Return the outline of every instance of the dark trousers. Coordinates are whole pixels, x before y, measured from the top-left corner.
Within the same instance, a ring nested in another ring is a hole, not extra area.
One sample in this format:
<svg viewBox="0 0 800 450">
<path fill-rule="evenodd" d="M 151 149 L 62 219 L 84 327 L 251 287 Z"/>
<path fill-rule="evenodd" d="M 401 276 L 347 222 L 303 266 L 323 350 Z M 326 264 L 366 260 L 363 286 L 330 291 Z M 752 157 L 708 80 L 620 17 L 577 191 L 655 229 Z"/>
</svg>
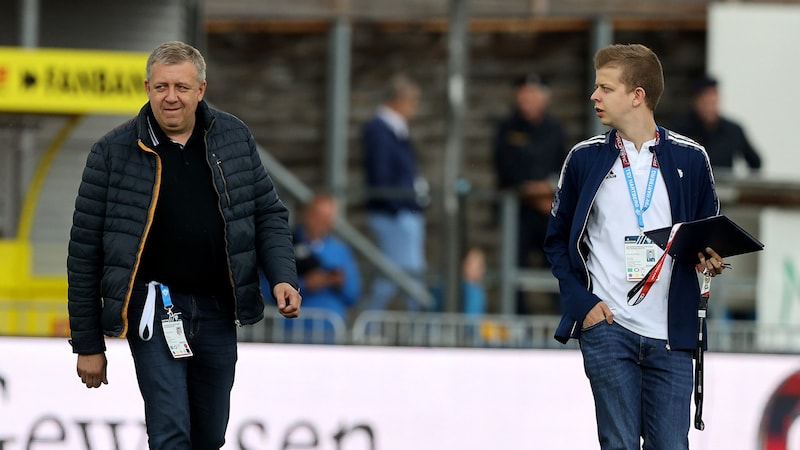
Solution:
<svg viewBox="0 0 800 450">
<path fill-rule="evenodd" d="M 230 393 L 233 385 L 237 355 L 237 335 L 232 313 L 232 306 L 214 298 L 171 292 L 175 312 L 181 312 L 183 325 L 193 356 L 179 359 L 173 358 L 167 346 L 160 321 L 165 315 L 160 295 L 158 296 L 153 335 L 149 341 L 142 340 L 137 332 L 147 288 L 136 283 L 129 310 L 130 331 L 128 338 L 136 370 L 139 387 L 145 404 L 145 418 L 150 450 L 182 450 L 219 449 L 224 443 L 230 408 Z"/>
<path fill-rule="evenodd" d="M 517 261 L 518 266 L 522 268 L 546 268 L 550 266 L 545 258 L 543 246 L 549 220 L 549 216 L 521 202 L 519 211 Z M 516 294 L 516 314 L 527 314 L 542 313 L 534 310 L 529 303 L 529 299 L 525 291 L 518 290 Z M 550 295 L 549 303 L 551 304 L 552 313 L 559 313 L 562 309 L 557 295 Z"/>
</svg>

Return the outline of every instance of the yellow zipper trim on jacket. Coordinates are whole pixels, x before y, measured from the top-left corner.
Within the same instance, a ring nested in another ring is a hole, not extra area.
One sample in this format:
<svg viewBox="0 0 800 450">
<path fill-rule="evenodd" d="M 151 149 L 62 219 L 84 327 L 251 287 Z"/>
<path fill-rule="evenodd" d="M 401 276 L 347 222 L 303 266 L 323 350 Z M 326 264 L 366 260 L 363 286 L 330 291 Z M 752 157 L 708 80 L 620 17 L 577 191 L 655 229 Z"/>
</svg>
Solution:
<svg viewBox="0 0 800 450">
<path fill-rule="evenodd" d="M 148 147 L 139 139 L 137 142 L 139 147 L 144 151 L 153 154 L 156 159 L 156 179 L 150 206 L 148 211 L 146 224 L 139 245 L 135 261 L 129 282 L 122 310 L 123 329 L 120 338 L 125 338 L 128 330 L 128 308 L 133 289 L 133 286 L 144 249 L 145 243 L 154 218 L 155 210 L 160 191 L 162 165 L 159 155 L 153 150 Z"/>
</svg>

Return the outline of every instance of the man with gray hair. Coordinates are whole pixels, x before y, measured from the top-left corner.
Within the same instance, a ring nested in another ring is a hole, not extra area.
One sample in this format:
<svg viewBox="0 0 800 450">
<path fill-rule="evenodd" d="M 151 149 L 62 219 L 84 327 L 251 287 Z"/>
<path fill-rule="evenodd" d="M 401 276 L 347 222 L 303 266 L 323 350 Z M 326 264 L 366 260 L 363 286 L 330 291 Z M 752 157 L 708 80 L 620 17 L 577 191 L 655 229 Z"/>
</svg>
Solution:
<svg viewBox="0 0 800 450">
<path fill-rule="evenodd" d="M 421 281 L 425 266 L 425 223 L 423 210 L 429 201 L 428 184 L 419 171 L 417 157 L 409 136 L 408 122 L 416 115 L 421 93 L 417 84 L 405 75 L 397 74 L 390 80 L 382 103 L 371 120 L 365 124 L 362 133 L 366 182 L 368 192 L 367 219 L 379 247 L 385 256 L 413 277 Z M 397 285 L 385 277 L 379 276 L 373 281 L 368 309 L 385 310 L 398 291 Z M 406 298 L 407 310 L 416 310 L 420 307 L 413 298 Z"/>
<path fill-rule="evenodd" d="M 73 352 L 77 354 L 77 374 L 88 389 L 107 384 L 104 335 L 128 339 L 145 408 L 145 419 L 150 449 L 219 449 L 224 444 L 237 356 L 236 327 L 262 320 L 264 306 L 259 287 L 259 269 L 264 271 L 281 314 L 290 318 L 299 315 L 300 300 L 288 215 L 262 163 L 253 137 L 245 124 L 232 115 L 210 108 L 203 100 L 206 88 L 204 56 L 186 43 L 172 41 L 156 47 L 147 61 L 145 87 L 149 100 L 137 116 L 103 136 L 91 149 L 77 197 L 68 254 L 68 304 Z"/>
</svg>

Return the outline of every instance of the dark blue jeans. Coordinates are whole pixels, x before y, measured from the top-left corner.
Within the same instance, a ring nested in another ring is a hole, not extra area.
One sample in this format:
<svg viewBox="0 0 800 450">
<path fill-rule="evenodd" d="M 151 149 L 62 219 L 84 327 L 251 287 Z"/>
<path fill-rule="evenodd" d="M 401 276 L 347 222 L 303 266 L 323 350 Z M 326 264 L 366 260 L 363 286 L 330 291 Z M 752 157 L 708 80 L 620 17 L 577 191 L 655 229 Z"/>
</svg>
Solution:
<svg viewBox="0 0 800 450">
<path fill-rule="evenodd" d="M 634 333 L 615 323 L 610 325 L 604 321 L 581 331 L 580 342 L 585 371 L 589 379 L 594 396 L 599 439 L 603 450 L 631 450 L 640 448 L 640 437 L 644 440 L 643 450 L 673 450 L 688 449 L 688 435 L 690 423 L 690 405 L 693 386 L 693 361 L 691 352 L 667 350 L 665 340 L 647 338 Z"/>
<path fill-rule="evenodd" d="M 129 326 L 128 341 L 132 352 L 140 391 L 144 400 L 146 425 L 150 450 L 219 449 L 224 443 L 230 408 L 230 393 L 233 385 L 237 355 L 237 338 L 231 305 L 223 304 L 219 299 L 171 292 L 175 312 L 181 312 L 185 333 L 194 356 L 174 360 L 166 344 L 160 321 L 165 315 L 160 294 L 157 298 L 153 337 L 147 342 L 139 337 L 137 329 L 141 317 L 146 289 L 136 282 L 129 310 Z"/>
</svg>

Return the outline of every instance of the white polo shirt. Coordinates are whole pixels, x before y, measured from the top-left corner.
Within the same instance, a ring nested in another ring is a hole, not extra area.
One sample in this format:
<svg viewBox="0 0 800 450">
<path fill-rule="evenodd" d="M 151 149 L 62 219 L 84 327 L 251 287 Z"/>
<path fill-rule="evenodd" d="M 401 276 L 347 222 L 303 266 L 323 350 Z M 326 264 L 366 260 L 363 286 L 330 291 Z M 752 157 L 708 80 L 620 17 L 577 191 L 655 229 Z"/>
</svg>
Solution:
<svg viewBox="0 0 800 450">
<path fill-rule="evenodd" d="M 589 248 L 587 263 L 592 282 L 593 293 L 606 303 L 614 314 L 614 320 L 624 327 L 642 336 L 659 339 L 667 339 L 667 299 L 673 259 L 667 255 L 660 276 L 642 302 L 634 306 L 627 304 L 627 293 L 636 283 L 626 279 L 625 237 L 641 235 L 621 160 L 618 158 L 599 188 L 588 219 L 584 242 Z M 672 226 L 671 210 L 668 195 L 660 169 L 656 178 L 652 202 L 643 214 L 644 231 Z M 644 198 L 654 154 L 649 149 L 656 143 L 654 139 L 643 144 L 641 152 L 637 152 L 633 143 L 623 140 L 634 177 L 640 205 L 644 206 Z M 656 259 L 664 252 L 657 248 Z"/>
</svg>

